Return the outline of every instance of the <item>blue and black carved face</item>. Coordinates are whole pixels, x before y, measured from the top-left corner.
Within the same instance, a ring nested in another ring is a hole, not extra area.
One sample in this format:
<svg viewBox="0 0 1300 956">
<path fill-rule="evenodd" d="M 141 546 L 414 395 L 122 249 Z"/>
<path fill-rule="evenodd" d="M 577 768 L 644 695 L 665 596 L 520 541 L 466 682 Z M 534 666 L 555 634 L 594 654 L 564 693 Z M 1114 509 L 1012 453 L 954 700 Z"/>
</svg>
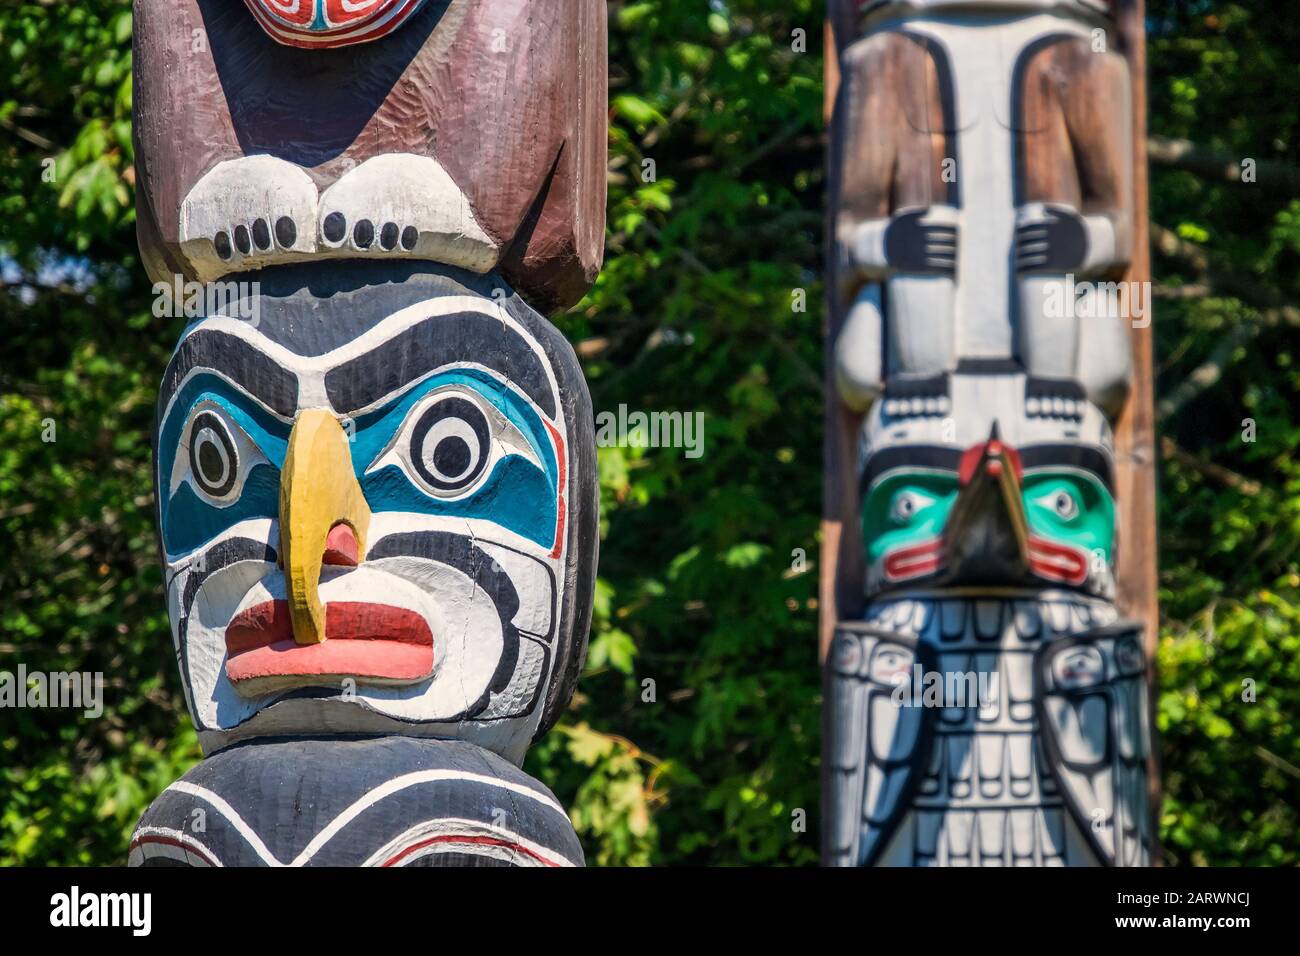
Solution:
<svg viewBox="0 0 1300 956">
<path fill-rule="evenodd" d="M 209 316 L 188 327 L 166 371 L 159 402 L 156 474 L 168 598 L 181 672 L 194 719 L 206 747 L 257 734 L 385 731 L 464 737 L 516 760 L 569 697 L 585 643 L 595 552 L 594 446 L 589 399 L 572 351 L 552 327 L 494 281 L 409 268 L 376 285 L 337 265 L 327 273 L 308 268 L 278 275 L 229 311 L 252 318 Z"/>
</svg>

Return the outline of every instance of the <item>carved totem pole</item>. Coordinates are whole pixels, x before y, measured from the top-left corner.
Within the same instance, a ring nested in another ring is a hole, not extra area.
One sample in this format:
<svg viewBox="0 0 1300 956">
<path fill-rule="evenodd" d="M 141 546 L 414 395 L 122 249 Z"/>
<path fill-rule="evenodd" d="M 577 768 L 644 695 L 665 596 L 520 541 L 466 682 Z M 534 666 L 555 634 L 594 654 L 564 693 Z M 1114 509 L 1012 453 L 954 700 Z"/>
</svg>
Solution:
<svg viewBox="0 0 1300 956">
<path fill-rule="evenodd" d="M 1152 743 L 1141 623 L 1122 620 L 1115 604 L 1118 531 L 1113 424 L 1130 394 L 1130 323 L 1114 310 L 1092 317 L 1076 307 L 1076 289 L 1122 276 L 1135 244 L 1130 74 L 1108 3 L 1098 0 L 832 0 L 840 81 L 832 133 L 832 371 L 841 408 L 829 420 L 858 422 L 856 465 L 828 454 L 828 468 L 842 467 L 844 546 L 827 568 L 836 623 L 827 656 L 824 858 L 831 865 L 1144 865 L 1152 848 L 1146 767 Z"/>
<path fill-rule="evenodd" d="M 208 310 L 187 325 L 162 379 L 155 437 L 155 479 L 166 594 L 182 685 L 206 758 L 143 813 L 129 851 L 135 865 L 581 865 L 582 851 L 566 814 L 546 788 L 518 769 L 531 742 L 547 731 L 570 699 L 585 653 L 597 548 L 595 446 L 590 399 L 572 348 L 539 312 L 578 301 L 598 272 L 603 248 L 606 148 L 605 4 L 593 0 L 135 0 L 135 124 L 140 252 L 157 289 L 206 284 Z M 226 292 L 223 308 L 211 309 L 213 287 Z"/>
</svg>

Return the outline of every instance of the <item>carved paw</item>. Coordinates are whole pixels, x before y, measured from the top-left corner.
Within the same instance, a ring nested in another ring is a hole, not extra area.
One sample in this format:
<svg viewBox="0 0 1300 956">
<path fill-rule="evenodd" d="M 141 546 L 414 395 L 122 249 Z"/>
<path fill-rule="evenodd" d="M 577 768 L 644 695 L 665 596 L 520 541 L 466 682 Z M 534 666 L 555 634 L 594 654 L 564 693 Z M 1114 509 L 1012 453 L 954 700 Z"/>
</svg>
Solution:
<svg viewBox="0 0 1300 956">
<path fill-rule="evenodd" d="M 902 273 L 929 274 L 952 276 L 955 272 L 958 236 L 955 212 L 948 207 L 932 207 L 901 213 L 893 217 L 885 234 L 885 255 L 891 270 Z"/>
<path fill-rule="evenodd" d="M 1018 216 L 1015 240 L 1016 268 L 1019 273 L 1032 272 L 1061 273 L 1076 270 L 1085 262 L 1088 250 L 1087 228 L 1083 217 L 1067 207 L 1035 204 L 1022 208 Z"/>
<path fill-rule="evenodd" d="M 411 154 L 389 154 L 371 158 L 344 175 L 320 197 L 318 233 L 320 244 L 325 249 L 346 251 L 350 256 L 400 256 L 435 260 L 481 273 L 491 268 L 497 260 L 497 246 L 476 221 L 465 196 L 439 163 L 432 159 Z"/>
<path fill-rule="evenodd" d="M 210 281 L 225 274 L 259 268 L 290 255 L 313 253 L 316 248 L 317 189 L 308 175 L 298 166 L 269 156 L 259 155 L 222 162 L 204 175 L 188 194 L 181 207 L 180 242 L 200 281 Z"/>
</svg>

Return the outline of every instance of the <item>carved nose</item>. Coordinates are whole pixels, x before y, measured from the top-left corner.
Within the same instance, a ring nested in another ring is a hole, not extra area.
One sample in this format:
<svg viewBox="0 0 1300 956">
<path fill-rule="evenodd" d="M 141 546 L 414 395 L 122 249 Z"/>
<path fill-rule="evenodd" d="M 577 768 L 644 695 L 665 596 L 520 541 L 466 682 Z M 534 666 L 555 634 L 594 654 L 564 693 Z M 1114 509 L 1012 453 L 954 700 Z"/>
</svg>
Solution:
<svg viewBox="0 0 1300 956">
<path fill-rule="evenodd" d="M 359 564 L 359 544 L 354 530 L 346 522 L 338 522 L 332 527 L 327 536 L 321 563 L 327 565 L 355 567 Z"/>
</svg>

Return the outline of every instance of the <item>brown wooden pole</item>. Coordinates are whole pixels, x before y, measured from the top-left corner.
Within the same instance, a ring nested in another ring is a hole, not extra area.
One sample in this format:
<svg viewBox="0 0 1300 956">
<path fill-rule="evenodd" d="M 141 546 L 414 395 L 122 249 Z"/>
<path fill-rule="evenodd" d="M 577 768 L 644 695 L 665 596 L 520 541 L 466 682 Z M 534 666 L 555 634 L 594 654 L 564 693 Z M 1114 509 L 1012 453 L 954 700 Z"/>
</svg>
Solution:
<svg viewBox="0 0 1300 956">
<path fill-rule="evenodd" d="M 838 620 L 862 607 L 861 593 L 848 593 L 838 584 L 845 576 L 839 573 L 840 562 L 854 562 L 860 551 L 860 533 L 849 519 L 854 513 L 854 441 L 861 425 L 861 416 L 851 414 L 838 399 L 833 381 L 828 374 L 824 384 L 824 424 L 827 438 L 824 444 L 824 493 L 820 551 L 819 614 L 819 661 L 823 662 Z M 824 33 L 824 122 L 830 127 L 840 80 L 837 31 L 837 24 L 828 19 Z M 844 311 L 831 307 L 835 289 L 831 252 L 831 235 L 827 234 L 827 314 L 824 320 L 825 369 L 833 368 L 834 343 L 839 332 L 835 318 Z"/>
<path fill-rule="evenodd" d="M 1153 365 L 1154 322 L 1149 311 L 1142 321 L 1145 327 L 1130 327 L 1133 363 L 1132 385 L 1129 400 L 1115 427 L 1117 493 L 1121 532 L 1118 557 L 1118 605 L 1121 613 L 1144 623 L 1148 673 L 1154 700 L 1155 686 L 1155 659 L 1159 638 L 1159 625 L 1157 569 L 1158 560 L 1155 482 L 1157 439 L 1155 431 Z M 1134 236 L 1132 261 L 1124 277 L 1130 288 L 1150 288 L 1149 199 L 1147 140 L 1147 101 L 1144 0 L 1120 0 L 1117 18 L 1124 52 L 1130 66 L 1133 109 L 1133 142 Z M 1148 787 L 1157 834 L 1161 796 L 1159 751 L 1154 746 L 1148 767 Z M 1158 862 L 1161 856 L 1157 850 L 1152 859 Z"/>
<path fill-rule="evenodd" d="M 1152 362 L 1154 329 L 1151 314 L 1146 112 L 1144 0 L 1118 0 L 1112 8 L 1116 30 L 1106 40 L 1113 52 L 1123 53 L 1129 69 L 1132 113 L 1132 256 L 1122 277 L 1128 290 L 1141 290 L 1142 315 L 1131 315 L 1132 369 L 1128 402 L 1114 423 L 1115 488 L 1119 517 L 1116 550 L 1116 604 L 1122 616 L 1139 621 L 1144 629 L 1148 682 L 1154 690 L 1154 661 L 1158 642 L 1157 557 L 1155 479 L 1156 448 Z M 819 656 L 824 662 L 839 624 L 859 619 L 864 609 L 862 535 L 855 503 L 857 443 L 863 417 L 848 410 L 834 382 L 835 345 L 846 310 L 836 301 L 838 252 L 828 235 L 826 348 L 824 494 L 821 546 Z M 825 113 L 832 145 L 837 141 L 835 104 L 840 90 L 840 50 L 859 36 L 852 19 L 856 4 L 833 4 L 825 33 Z M 1159 758 L 1153 746 L 1147 769 L 1153 833 L 1157 831 L 1160 814 Z M 853 688 L 852 681 L 842 682 L 841 721 L 850 711 L 844 704 Z M 833 174 L 829 209 L 840 208 Z M 1150 858 L 1159 864 L 1158 846 Z M 1095 86 L 1083 95 L 1098 96 Z M 1123 73 L 1117 64 L 1109 75 Z M 845 648 L 856 646 L 846 637 Z M 1116 110 L 1128 105 L 1116 101 Z"/>
</svg>

